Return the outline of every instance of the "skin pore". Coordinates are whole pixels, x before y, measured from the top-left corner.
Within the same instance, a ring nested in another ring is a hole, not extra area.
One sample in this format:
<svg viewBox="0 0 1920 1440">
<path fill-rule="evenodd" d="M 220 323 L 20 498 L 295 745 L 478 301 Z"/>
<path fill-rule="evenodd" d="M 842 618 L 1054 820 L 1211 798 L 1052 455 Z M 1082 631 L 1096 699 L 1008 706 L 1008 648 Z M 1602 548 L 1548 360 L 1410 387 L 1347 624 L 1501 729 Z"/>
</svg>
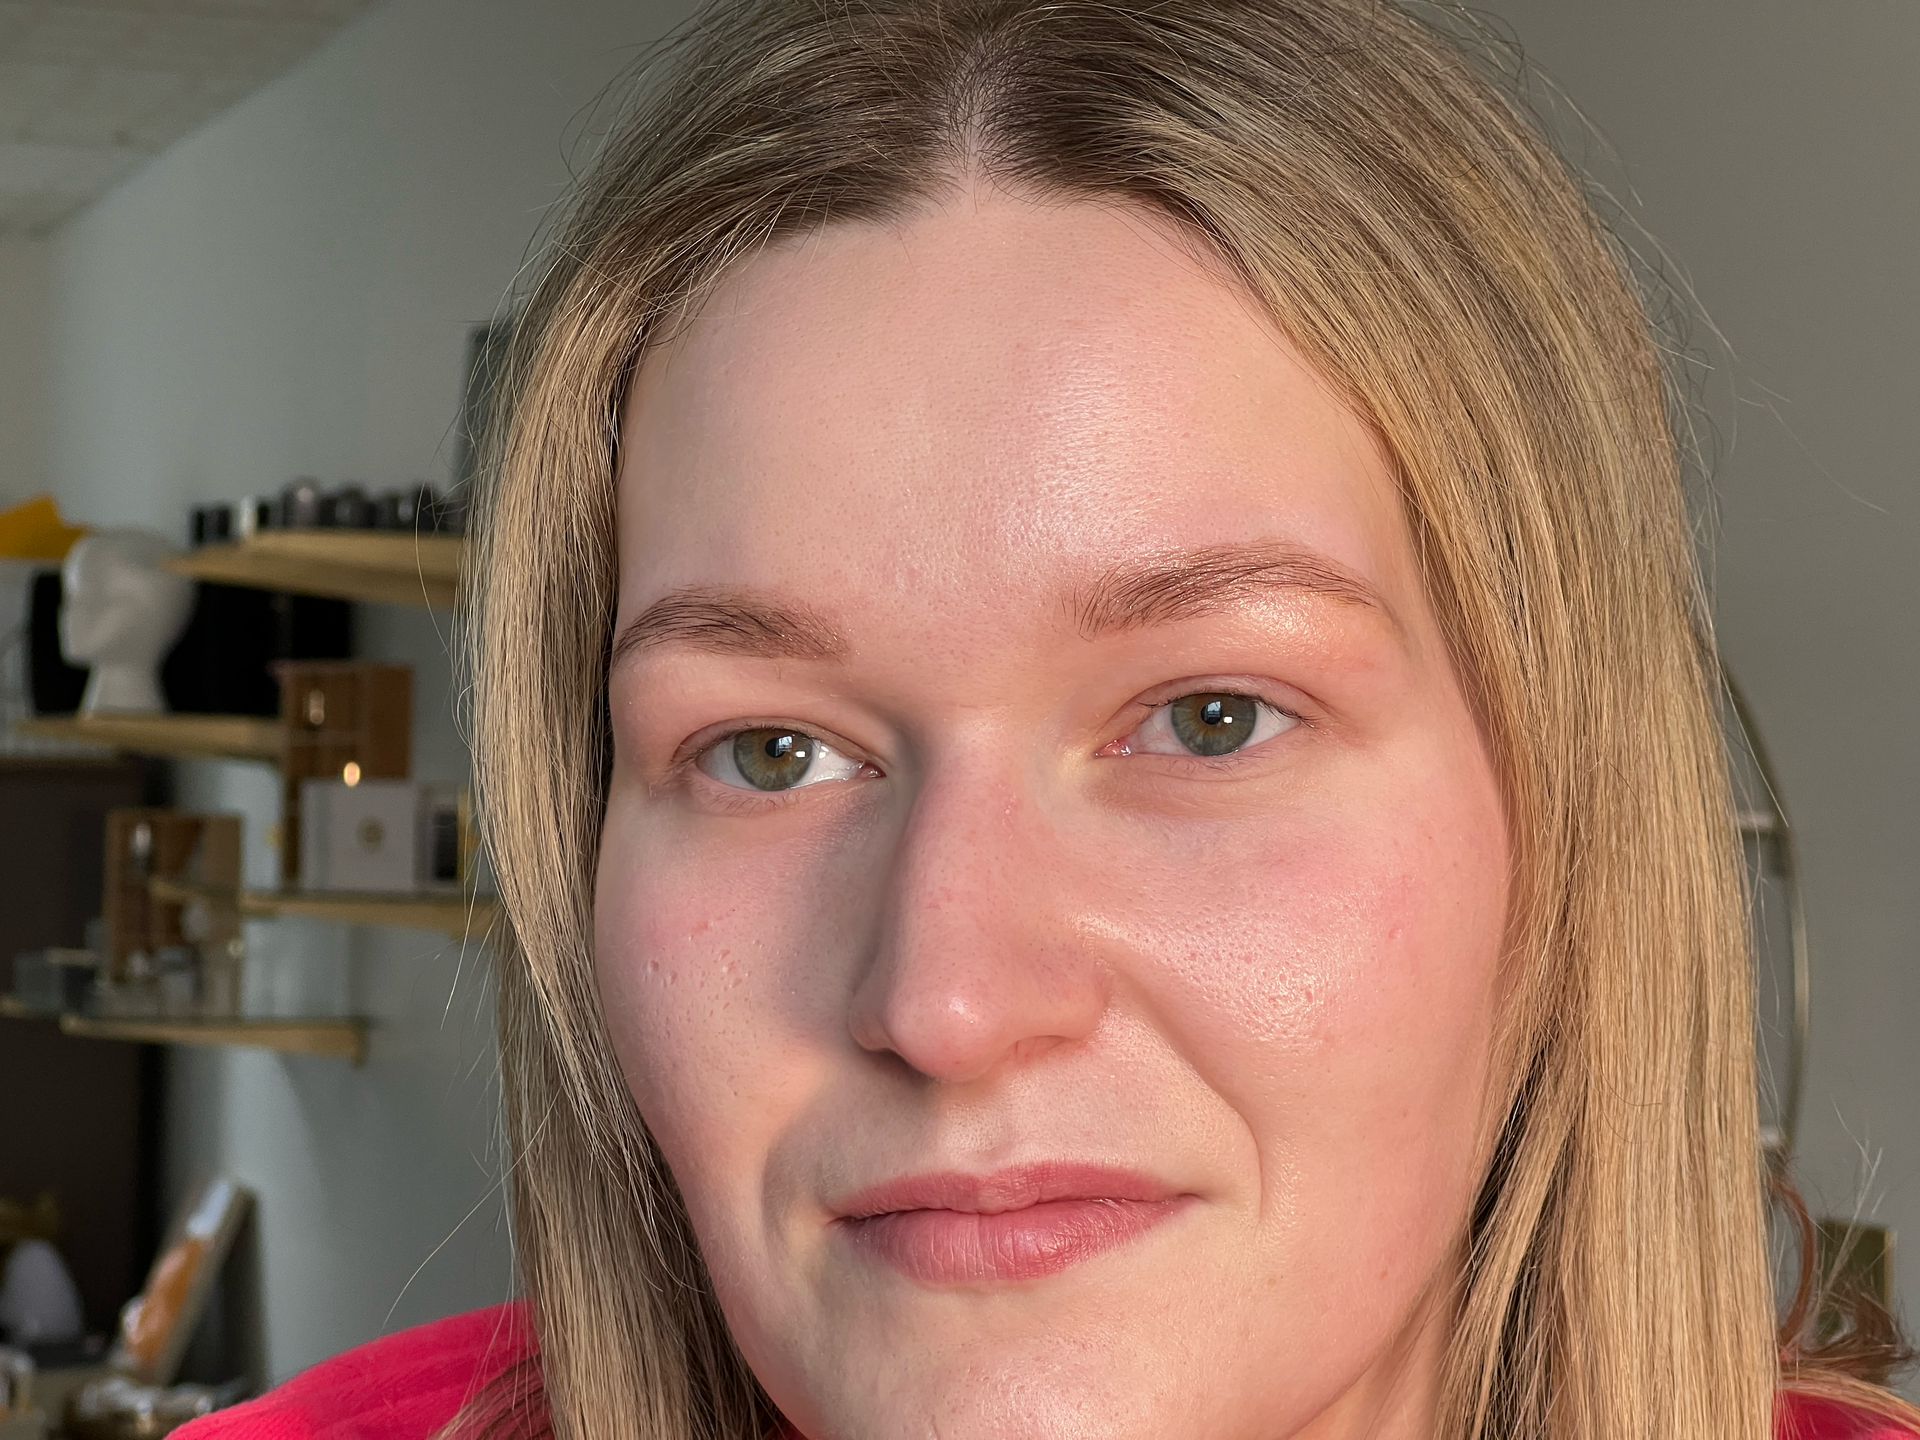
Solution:
<svg viewBox="0 0 1920 1440">
<path fill-rule="evenodd" d="M 1159 218 L 1120 206 L 1026 198 L 978 185 L 887 225 L 842 225 L 750 258 L 635 379 L 621 427 L 617 649 L 610 680 L 615 760 L 597 879 L 595 962 L 611 1035 L 635 1097 L 679 1184 L 734 1336 L 770 1395 L 808 1440 L 1426 1437 L 1430 1435 L 1466 1219 L 1481 1173 L 1509 859 L 1498 782 L 1423 592 L 1388 463 L 1371 435 L 1242 293 Z"/>
</svg>

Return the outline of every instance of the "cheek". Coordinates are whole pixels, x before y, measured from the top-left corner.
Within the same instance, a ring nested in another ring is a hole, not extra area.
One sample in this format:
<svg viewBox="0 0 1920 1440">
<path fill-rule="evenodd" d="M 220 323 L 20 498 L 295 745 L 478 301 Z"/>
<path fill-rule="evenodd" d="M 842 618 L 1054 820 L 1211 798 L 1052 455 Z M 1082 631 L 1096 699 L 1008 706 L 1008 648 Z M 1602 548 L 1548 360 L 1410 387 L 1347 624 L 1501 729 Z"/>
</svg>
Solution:
<svg viewBox="0 0 1920 1440">
<path fill-rule="evenodd" d="M 1145 969 L 1149 1004 L 1171 1043 L 1244 1120 L 1262 1157 L 1264 1198 L 1317 1225 L 1339 1220 L 1321 1206 L 1378 1205 L 1378 1232 L 1387 1237 L 1440 1195 L 1464 1198 L 1475 1181 L 1496 1014 L 1508 883 L 1505 826 L 1495 782 L 1474 741 L 1472 747 L 1328 776 L 1324 790 L 1177 856 L 1163 855 L 1128 866 L 1130 901 L 1115 921 L 1132 952 L 1162 957 Z"/>
<path fill-rule="evenodd" d="M 777 1134 L 823 1075 L 826 1051 L 817 1041 L 823 1027 L 844 1026 L 849 966 L 834 946 L 848 932 L 851 907 L 844 856 L 829 871 L 825 850 L 815 845 L 756 842 L 747 854 L 737 845 L 702 839 L 616 783 L 603 833 L 595 902 L 595 968 L 610 1036 L 636 1102 L 691 1206 L 755 1185 L 759 1164 Z"/>
</svg>

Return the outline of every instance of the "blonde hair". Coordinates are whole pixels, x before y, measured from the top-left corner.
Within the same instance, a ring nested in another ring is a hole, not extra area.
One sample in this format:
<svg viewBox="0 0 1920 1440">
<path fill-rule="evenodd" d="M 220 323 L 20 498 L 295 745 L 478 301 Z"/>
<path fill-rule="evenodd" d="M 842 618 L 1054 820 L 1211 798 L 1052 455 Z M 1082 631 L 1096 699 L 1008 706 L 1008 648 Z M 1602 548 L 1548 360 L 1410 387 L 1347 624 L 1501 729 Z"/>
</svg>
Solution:
<svg viewBox="0 0 1920 1440">
<path fill-rule="evenodd" d="M 551 1419 L 555 1435 L 746 1440 L 776 1418 L 730 1342 L 679 1198 L 613 1060 L 592 974 L 592 885 L 610 750 L 605 687 L 615 590 L 614 487 L 620 401 L 639 358 L 740 259 L 784 234 L 893 215 L 969 174 L 1045 192 L 1154 206 L 1205 239 L 1379 436 L 1395 462 L 1428 589 L 1501 771 L 1516 859 L 1509 936 L 1515 981 L 1501 1045 L 1505 1116 L 1471 1226 L 1445 1398 L 1449 1437 L 1759 1439 L 1768 1433 L 1778 1373 L 1765 1245 L 1743 899 L 1704 609 L 1694 568 L 1661 367 L 1624 258 L 1548 145 L 1445 33 L 1376 0 L 736 0 L 713 9 L 676 48 L 673 73 L 611 141 L 551 249 L 517 337 L 471 568 L 474 733 L 487 832 L 510 925 L 498 944 L 499 1019 L 517 1245 L 543 1358 L 495 1388 L 493 1429 Z"/>
</svg>

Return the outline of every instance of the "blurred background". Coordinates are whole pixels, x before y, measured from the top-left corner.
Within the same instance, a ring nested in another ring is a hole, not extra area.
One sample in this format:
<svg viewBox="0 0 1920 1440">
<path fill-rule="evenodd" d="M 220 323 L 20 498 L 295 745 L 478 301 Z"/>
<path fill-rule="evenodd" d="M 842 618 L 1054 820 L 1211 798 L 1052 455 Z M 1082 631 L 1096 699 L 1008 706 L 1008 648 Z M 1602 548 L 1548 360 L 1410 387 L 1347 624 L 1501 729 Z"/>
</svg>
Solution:
<svg viewBox="0 0 1920 1440">
<path fill-rule="evenodd" d="M 379 1334 L 505 1297 L 509 1288 L 485 971 L 486 875 L 471 853 L 447 644 L 462 525 L 458 491 L 506 296 L 543 221 L 608 121 L 605 88 L 692 6 L 635 0 L 0 0 L 0 556 L 0 896 L 0 1249 L 11 1249 L 0 1319 L 52 1375 L 105 1364 L 121 1306 L 172 1260 L 177 1304 L 112 1353 L 148 1379 L 270 1383 Z M 1818 1215 L 1865 1222 L 1871 1264 L 1908 1316 L 1920 1316 L 1920 1258 L 1902 1265 L 1892 1237 L 1920 1237 L 1920 485 L 1910 425 L 1920 405 L 1920 6 L 1895 0 L 1495 0 L 1475 12 L 1535 67 L 1526 92 L 1615 212 L 1627 241 L 1694 311 L 1684 337 L 1705 471 L 1699 513 L 1721 642 L 1776 782 L 1742 758 L 1756 879 L 1768 1117 Z M 91 671 L 60 646 L 60 607 L 95 597 L 151 655 L 128 660 L 99 640 Z M 86 713 L 108 682 L 136 685 L 156 667 L 170 713 L 137 723 Z M 47 1277 L 12 1259 L 50 1250 L 66 1277 Z M 1794 1124 L 1795 1014 L 1808 1026 Z"/>
</svg>

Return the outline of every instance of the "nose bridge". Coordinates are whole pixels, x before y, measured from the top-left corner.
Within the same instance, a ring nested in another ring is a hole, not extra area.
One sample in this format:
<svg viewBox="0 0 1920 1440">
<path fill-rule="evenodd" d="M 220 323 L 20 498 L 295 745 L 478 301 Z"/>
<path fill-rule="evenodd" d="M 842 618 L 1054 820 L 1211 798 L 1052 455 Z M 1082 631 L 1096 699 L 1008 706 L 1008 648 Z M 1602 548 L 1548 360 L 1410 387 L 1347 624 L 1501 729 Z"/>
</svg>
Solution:
<svg viewBox="0 0 1920 1440">
<path fill-rule="evenodd" d="M 978 753 L 933 766 L 916 794 L 891 874 L 877 952 L 854 997 L 852 1026 L 855 1039 L 868 1050 L 890 1051 L 923 1075 L 960 1084 L 978 1078 L 1006 1060 L 1025 1057 L 1092 1033 L 1105 1006 L 1105 979 L 1074 936 L 1059 835 L 1028 779 L 1015 767 Z"/>
</svg>

